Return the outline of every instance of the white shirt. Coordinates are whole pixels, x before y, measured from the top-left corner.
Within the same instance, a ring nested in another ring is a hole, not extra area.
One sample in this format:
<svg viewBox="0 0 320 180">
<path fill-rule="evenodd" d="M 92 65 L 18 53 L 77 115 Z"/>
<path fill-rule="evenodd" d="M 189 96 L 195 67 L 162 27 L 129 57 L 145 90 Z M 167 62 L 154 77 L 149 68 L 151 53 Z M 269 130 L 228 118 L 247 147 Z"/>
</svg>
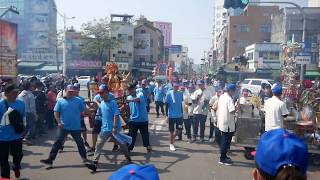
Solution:
<svg viewBox="0 0 320 180">
<path fill-rule="evenodd" d="M 212 96 L 212 91 L 211 93 L 208 89 L 204 89 L 203 91 L 200 89 L 199 89 L 195 91 L 191 97 L 192 102 L 193 100 L 194 107 L 193 114 L 198 114 L 207 115 L 209 106 L 209 102 Z M 197 98 L 200 97 L 200 99 Z M 206 106 L 208 107 L 205 107 Z"/>
<path fill-rule="evenodd" d="M 284 102 L 279 99 L 278 97 L 274 96 L 273 97 L 265 101 L 264 109 L 265 111 L 265 131 L 273 130 L 274 129 L 283 128 L 283 120 L 284 120 L 283 116 L 289 114 L 288 110 Z"/>
<path fill-rule="evenodd" d="M 183 117 L 184 119 L 188 119 L 189 115 L 190 115 L 189 112 L 189 103 L 192 103 L 189 92 L 187 91 L 186 90 L 183 94 L 183 100 L 182 104 L 183 110 Z"/>
<path fill-rule="evenodd" d="M 227 93 L 223 93 L 225 94 L 221 95 L 218 101 L 217 118 L 217 125 L 220 131 L 225 132 L 235 132 L 235 123 L 234 114 L 231 112 L 235 111 L 235 105 L 234 105 L 232 97 Z"/>
</svg>

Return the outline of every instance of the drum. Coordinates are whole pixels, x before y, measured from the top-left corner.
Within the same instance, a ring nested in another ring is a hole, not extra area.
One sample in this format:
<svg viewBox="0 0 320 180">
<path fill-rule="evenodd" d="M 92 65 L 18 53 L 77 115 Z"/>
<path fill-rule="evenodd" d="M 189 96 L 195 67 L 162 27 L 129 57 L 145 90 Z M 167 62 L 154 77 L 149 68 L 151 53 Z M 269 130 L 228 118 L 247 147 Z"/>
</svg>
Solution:
<svg viewBox="0 0 320 180">
<path fill-rule="evenodd" d="M 306 134 L 311 134 L 315 132 L 315 128 L 314 127 L 313 122 L 309 121 L 302 121 L 304 122 L 299 122 L 296 124 L 296 128 L 295 131 L 298 136 L 304 136 Z"/>
<path fill-rule="evenodd" d="M 289 116 L 285 118 L 284 121 L 284 129 L 286 129 L 293 132 L 295 129 L 296 125 L 296 121 L 295 117 L 291 116 Z"/>
</svg>

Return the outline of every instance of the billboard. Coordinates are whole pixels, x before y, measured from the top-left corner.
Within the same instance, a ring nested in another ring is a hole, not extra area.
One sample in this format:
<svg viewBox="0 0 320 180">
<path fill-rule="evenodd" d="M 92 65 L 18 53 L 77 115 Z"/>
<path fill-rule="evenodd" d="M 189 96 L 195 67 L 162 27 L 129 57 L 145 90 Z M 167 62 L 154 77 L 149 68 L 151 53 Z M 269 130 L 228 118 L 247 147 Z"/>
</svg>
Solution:
<svg viewBox="0 0 320 180">
<path fill-rule="evenodd" d="M 0 20 L 0 77 L 16 77 L 17 73 L 16 64 L 17 66 L 17 25 L 6 21 Z"/>
<path fill-rule="evenodd" d="M 182 51 L 182 45 L 172 45 L 170 48 L 170 53 L 173 54 L 180 54 Z"/>
<path fill-rule="evenodd" d="M 154 27 L 160 30 L 162 33 L 164 37 L 164 46 L 166 47 L 170 47 L 172 44 L 172 23 L 166 22 L 154 22 Z"/>
<path fill-rule="evenodd" d="M 134 51 L 135 55 L 150 55 L 150 34 L 137 34 L 136 36 L 135 34 L 134 45 Z"/>
<path fill-rule="evenodd" d="M 57 59 L 56 53 L 22 53 L 21 56 L 21 60 L 23 61 L 27 61 L 36 62 L 34 61 L 45 62 L 54 63 L 58 60 Z"/>
<path fill-rule="evenodd" d="M 102 66 L 102 62 L 100 61 L 84 60 L 71 60 L 73 61 L 68 61 L 67 64 L 68 69 L 100 69 L 104 66 Z"/>
</svg>

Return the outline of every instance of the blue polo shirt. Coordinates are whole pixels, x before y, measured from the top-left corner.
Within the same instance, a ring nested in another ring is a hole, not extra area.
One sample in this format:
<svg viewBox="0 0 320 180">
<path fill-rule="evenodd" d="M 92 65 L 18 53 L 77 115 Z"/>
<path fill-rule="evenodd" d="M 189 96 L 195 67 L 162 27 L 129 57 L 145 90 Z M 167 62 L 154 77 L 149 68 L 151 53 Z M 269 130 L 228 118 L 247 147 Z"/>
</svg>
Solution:
<svg viewBox="0 0 320 180">
<path fill-rule="evenodd" d="M 67 130 L 81 130 L 80 117 L 81 112 L 84 112 L 85 108 L 83 101 L 79 98 L 77 97 L 73 97 L 69 99 L 60 98 L 57 102 L 54 108 L 54 112 L 59 112 L 60 114 L 61 123 L 64 125 L 64 129 Z"/>
<path fill-rule="evenodd" d="M 93 101 L 95 101 L 101 103 L 103 100 L 101 96 L 99 95 L 101 94 L 97 94 L 94 98 Z M 97 112 L 95 118 L 95 120 L 100 121 L 101 121 L 101 117 L 100 113 Z M 109 100 L 115 100 L 115 96 L 111 93 L 109 93 Z"/>
<path fill-rule="evenodd" d="M 131 102 L 129 103 L 130 109 L 130 121 L 137 122 L 144 122 L 148 121 L 148 114 L 146 106 L 147 105 L 146 101 L 142 92 L 138 92 L 136 96 L 141 101 L 137 102 Z M 127 97 L 128 100 L 131 100 L 136 98 L 130 95 L 130 96 Z"/>
<path fill-rule="evenodd" d="M 174 92 L 173 90 L 172 90 L 168 92 L 165 99 L 165 103 L 169 104 L 168 105 L 168 117 L 171 118 L 182 118 L 182 109 L 183 93 L 179 91 Z M 173 101 L 173 97 L 172 99 L 173 96 L 175 101 Z"/>
<path fill-rule="evenodd" d="M 163 102 L 166 94 L 165 93 L 165 88 L 163 87 L 157 87 L 154 89 L 154 93 L 155 101 L 158 101 Z"/>
<path fill-rule="evenodd" d="M 84 106 L 85 107 L 86 107 L 85 98 L 84 98 L 81 96 L 77 96 L 77 98 L 78 98 L 83 102 Z M 84 122 L 84 117 L 83 116 L 80 117 L 82 122 L 83 120 Z"/>
<path fill-rule="evenodd" d="M 11 125 L 7 125 L 3 126 L 1 124 L 2 117 L 7 110 L 5 103 L 5 100 L 1 100 L 0 103 L 0 141 L 11 141 L 23 138 L 21 134 L 16 134 L 13 127 Z M 8 102 L 8 106 L 16 110 L 25 118 L 25 106 L 24 102 L 20 100 L 17 100 L 13 103 Z"/>
<path fill-rule="evenodd" d="M 102 101 L 99 110 L 100 108 L 100 111 L 102 119 L 102 124 L 101 131 L 105 133 L 112 132 L 112 130 L 114 126 L 114 117 L 120 115 L 120 112 L 118 108 L 117 104 L 115 100 L 110 100 L 106 101 Z M 118 123 L 116 128 L 119 129 L 121 128 L 121 123 L 120 119 L 118 119 Z"/>
</svg>

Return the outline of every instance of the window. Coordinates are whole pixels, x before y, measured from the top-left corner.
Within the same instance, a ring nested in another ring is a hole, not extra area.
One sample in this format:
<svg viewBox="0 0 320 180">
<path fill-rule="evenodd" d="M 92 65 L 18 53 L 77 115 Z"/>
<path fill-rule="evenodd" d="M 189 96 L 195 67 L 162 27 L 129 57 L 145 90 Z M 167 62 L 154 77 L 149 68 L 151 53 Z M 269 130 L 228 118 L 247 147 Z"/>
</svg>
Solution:
<svg viewBox="0 0 320 180">
<path fill-rule="evenodd" d="M 261 81 L 259 80 L 252 80 L 251 85 L 261 85 Z"/>
<path fill-rule="evenodd" d="M 147 32 L 143 29 L 139 32 L 141 32 L 141 34 L 145 34 Z"/>
<path fill-rule="evenodd" d="M 132 36 L 128 36 L 128 40 L 131 41 L 133 40 L 133 37 Z"/>
<path fill-rule="evenodd" d="M 118 38 L 121 38 L 122 36 L 122 34 L 118 34 Z"/>
<path fill-rule="evenodd" d="M 153 39 L 150 39 L 150 47 L 154 47 L 153 46 L 154 43 L 152 42 L 154 42 Z"/>
<path fill-rule="evenodd" d="M 248 24 L 240 24 L 239 27 L 238 31 L 241 32 L 250 32 L 250 28 Z"/>
<path fill-rule="evenodd" d="M 249 84 L 250 80 L 244 80 L 242 84 Z"/>
<path fill-rule="evenodd" d="M 116 54 L 113 54 L 113 57 L 116 57 Z"/>
<path fill-rule="evenodd" d="M 259 53 L 259 57 L 267 60 L 279 60 L 280 58 L 280 54 L 279 52 L 267 51 L 260 51 Z"/>
<path fill-rule="evenodd" d="M 132 53 L 128 53 L 128 56 L 131 57 L 132 57 Z"/>
<path fill-rule="evenodd" d="M 262 24 L 260 27 L 260 32 L 265 33 L 270 33 L 271 31 L 271 24 Z"/>
<path fill-rule="evenodd" d="M 253 52 L 249 53 L 248 54 L 248 60 L 253 60 Z"/>
</svg>

